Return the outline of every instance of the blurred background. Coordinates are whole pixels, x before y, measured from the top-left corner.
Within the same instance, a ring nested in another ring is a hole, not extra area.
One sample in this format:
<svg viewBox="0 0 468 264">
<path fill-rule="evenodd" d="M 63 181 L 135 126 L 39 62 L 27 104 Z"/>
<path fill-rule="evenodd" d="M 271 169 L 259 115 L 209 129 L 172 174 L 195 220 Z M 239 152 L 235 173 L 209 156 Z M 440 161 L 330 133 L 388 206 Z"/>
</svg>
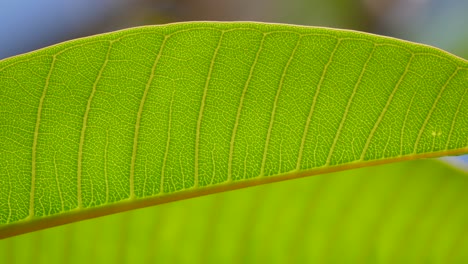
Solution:
<svg viewBox="0 0 468 264">
<path fill-rule="evenodd" d="M 350 259 L 358 259 L 358 263 L 369 262 L 400 263 L 404 260 L 415 260 L 408 263 L 451 263 L 449 259 L 458 260 L 462 263 L 468 259 L 468 215 L 467 174 L 452 169 L 441 162 L 415 161 L 361 169 L 258 187 L 182 201 L 45 230 L 0 241 L 0 263 L 147 263 L 151 262 L 186 263 L 224 263 L 228 258 L 231 263 L 286 263 L 310 261 L 344 263 Z M 176 0 L 0 0 L 0 59 L 5 58 L 71 39 L 136 26 L 195 20 L 244 21 L 259 21 L 331 27 L 357 30 L 385 35 L 436 46 L 464 58 L 468 58 L 468 0 Z M 441 159 L 468 172 L 468 156 Z"/>
<path fill-rule="evenodd" d="M 286 23 L 344 28 L 376 33 L 434 45 L 464 58 L 468 57 L 468 36 L 467 23 L 468 1 L 464 0 L 329 0 L 325 1 L 311 0 L 136 0 L 0 0 L 0 59 L 70 39 L 136 26 L 193 20 L 256 21 Z"/>
</svg>

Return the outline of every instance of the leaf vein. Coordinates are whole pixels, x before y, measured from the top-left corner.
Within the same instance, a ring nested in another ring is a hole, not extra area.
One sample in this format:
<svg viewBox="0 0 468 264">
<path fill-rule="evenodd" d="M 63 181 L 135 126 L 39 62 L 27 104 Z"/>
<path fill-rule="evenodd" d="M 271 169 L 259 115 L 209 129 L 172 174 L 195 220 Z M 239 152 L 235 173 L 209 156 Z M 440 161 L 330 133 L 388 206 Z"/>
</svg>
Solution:
<svg viewBox="0 0 468 264">
<path fill-rule="evenodd" d="M 282 74 L 277 91 L 275 97 L 272 110 L 272 114 L 270 120 L 269 127 L 267 132 L 267 136 L 265 142 L 261 167 L 260 173 L 260 177 L 264 176 L 264 172 L 265 168 L 267 155 L 273 126 L 279 97 L 280 94 L 283 86 L 287 71 L 301 41 L 302 37 L 299 37 L 295 46 L 283 70 Z"/>
<path fill-rule="evenodd" d="M 148 93 L 149 93 L 150 87 L 155 76 L 155 71 L 162 54 L 163 49 L 166 43 L 170 36 L 165 36 L 160 46 L 157 54 L 151 69 L 150 77 L 148 78 L 148 82 L 146 83 L 142 98 L 140 102 L 139 108 L 137 113 L 134 131 L 133 145 L 131 161 L 130 174 L 129 181 L 130 195 L 129 199 L 134 199 L 135 197 L 134 182 L 135 166 L 138 146 L 139 132 L 140 131 L 141 119 L 144 107 Z"/>
<path fill-rule="evenodd" d="M 333 142 L 331 147 L 326 161 L 325 166 L 329 166 L 331 161 L 331 158 L 335 148 L 342 129 L 346 120 L 351 105 L 355 95 L 363 77 L 364 73 L 366 70 L 367 66 L 373 55 L 375 51 L 376 47 L 375 43 L 372 50 L 372 51 L 369 55 L 362 69 L 359 77 L 355 85 L 354 86 L 353 91 L 349 100 L 346 106 L 343 116 L 341 120 L 336 134 L 335 135 Z"/>
<path fill-rule="evenodd" d="M 32 150 L 32 165 L 31 180 L 30 199 L 29 210 L 29 214 L 28 218 L 32 218 L 34 215 L 34 205 L 35 187 L 37 168 L 36 169 L 37 163 L 37 146 L 40 126 L 42 114 L 44 100 L 48 89 L 50 80 L 56 60 L 56 54 L 52 59 L 51 65 L 47 76 L 43 90 L 39 103 L 36 119 L 35 129 L 34 132 Z"/>
<path fill-rule="evenodd" d="M 91 105 L 97 89 L 97 85 L 99 82 L 105 68 L 109 60 L 109 57 L 113 42 L 110 42 L 104 62 L 93 84 L 92 90 L 90 95 L 87 101 L 86 109 L 83 118 L 80 137 L 78 154 L 77 177 L 77 192 L 78 208 L 82 208 L 82 168 L 83 150 L 85 138 L 85 134 L 86 132 L 89 114 L 91 109 Z"/>
<path fill-rule="evenodd" d="M 296 171 L 299 171 L 302 161 L 305 144 L 313 114 L 319 94 L 329 66 L 332 62 L 334 56 L 342 40 L 338 40 L 330 56 L 328 61 L 325 65 L 315 93 L 312 102 L 306 122 L 303 133 L 299 150 L 298 157 L 296 164 Z"/>
<path fill-rule="evenodd" d="M 229 155 L 228 166 L 228 177 L 227 181 L 229 182 L 232 181 L 232 166 L 234 150 L 234 145 L 240 120 L 241 113 L 243 106 L 248 87 L 249 87 L 251 79 L 252 78 L 254 69 L 258 61 L 259 55 L 261 52 L 263 48 L 265 37 L 266 35 L 264 34 L 261 41 L 260 46 L 256 54 L 256 56 L 252 65 L 250 69 L 249 75 L 243 89 L 240 99 L 239 105 L 237 110 L 236 117 L 233 130 L 232 133 L 230 143 Z"/>
<path fill-rule="evenodd" d="M 453 130 L 459 113 L 460 111 L 461 106 L 463 105 L 462 102 L 463 102 L 465 97 L 468 92 L 468 88 L 467 90 L 466 88 L 458 104 L 456 111 L 452 120 L 452 122 L 451 127 L 449 132 L 447 141 L 445 146 L 445 150 L 448 150 L 449 143 L 451 139 L 452 133 L 453 135 Z"/>
<path fill-rule="evenodd" d="M 216 47 L 211 61 L 209 71 L 205 83 L 202 99 L 199 112 L 197 123 L 196 133 L 195 146 L 195 168 L 194 174 L 195 172 L 194 183 L 194 188 L 197 188 L 199 183 L 199 146 L 201 127 L 206 100 L 207 94 L 208 89 L 211 78 L 212 73 L 217 55 L 220 48 L 221 44 L 225 31 L 222 31 L 221 35 L 218 42 L 217 47 Z"/>
<path fill-rule="evenodd" d="M 414 57 L 414 55 L 413 54 L 407 64 L 403 73 L 397 82 L 385 105 L 373 127 L 367 139 L 360 157 L 360 160 L 363 161 L 366 153 L 369 147 L 371 141 L 377 129 L 380 124 L 390 105 L 396 92 L 403 81 L 409 70 L 409 68 Z"/>
<path fill-rule="evenodd" d="M 61 188 L 60 186 L 58 170 L 57 169 L 56 157 L 56 153 L 54 153 L 53 160 L 54 161 L 54 165 L 55 179 L 59 195 L 61 204 L 61 212 L 65 211 L 64 210 L 64 201 Z"/>
<path fill-rule="evenodd" d="M 168 124 L 168 128 L 166 146 L 163 160 L 163 164 L 161 169 L 161 173 L 160 186 L 159 192 L 161 195 L 164 191 L 164 181 L 166 164 L 170 145 L 171 130 L 172 122 L 172 118 L 173 104 L 174 100 L 175 88 L 172 93 L 172 95 L 169 109 Z"/>
<path fill-rule="evenodd" d="M 420 142 L 423 132 L 424 132 L 427 125 L 442 95 L 448 85 L 458 72 L 460 68 L 456 68 L 454 72 L 448 79 L 442 87 L 439 92 L 431 108 L 424 121 L 422 126 L 419 131 L 417 138 L 415 142 L 413 150 L 414 155 L 417 151 L 418 146 Z"/>
</svg>

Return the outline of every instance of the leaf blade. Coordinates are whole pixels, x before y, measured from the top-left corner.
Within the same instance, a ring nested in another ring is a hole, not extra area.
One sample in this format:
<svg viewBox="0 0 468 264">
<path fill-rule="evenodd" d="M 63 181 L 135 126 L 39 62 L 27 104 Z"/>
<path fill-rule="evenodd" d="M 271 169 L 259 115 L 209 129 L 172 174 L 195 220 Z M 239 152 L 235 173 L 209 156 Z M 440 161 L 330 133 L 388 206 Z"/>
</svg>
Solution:
<svg viewBox="0 0 468 264">
<path fill-rule="evenodd" d="M 66 222 L 82 217 L 167 201 L 267 182 L 362 166 L 416 158 L 466 153 L 468 143 L 466 138 L 468 107 L 462 104 L 467 88 L 468 73 L 466 61 L 433 48 L 368 34 L 328 29 L 254 23 L 182 23 L 163 26 L 137 28 L 73 41 L 0 62 L 0 78 L 5 87 L 2 91 L 2 152 L 7 154 L 1 165 L 1 180 L 9 185 L 0 189 L 2 203 L 0 218 L 2 224 L 16 222 L 22 227 L 62 213 Z M 30 102 L 26 107 L 21 102 L 26 96 Z M 98 208 L 102 213 L 91 213 L 90 208 Z M 11 195 L 18 203 L 12 208 Z M 19 180 L 12 180 L 12 169 Z M 32 67 L 39 69 L 31 74 Z"/>
</svg>

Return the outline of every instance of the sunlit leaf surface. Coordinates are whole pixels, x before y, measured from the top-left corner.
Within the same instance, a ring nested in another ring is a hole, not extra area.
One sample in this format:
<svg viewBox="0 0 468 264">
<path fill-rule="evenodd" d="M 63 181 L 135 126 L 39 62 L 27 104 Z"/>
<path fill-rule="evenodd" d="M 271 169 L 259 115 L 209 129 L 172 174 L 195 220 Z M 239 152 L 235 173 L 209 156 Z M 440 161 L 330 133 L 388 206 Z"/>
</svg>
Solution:
<svg viewBox="0 0 468 264">
<path fill-rule="evenodd" d="M 362 33 L 320 28 L 252 23 L 182 23 L 136 28 L 67 42 L 28 54 L 0 61 L 0 154 L 0 237 L 7 236 L 81 219 L 163 202 L 252 185 L 325 172 L 407 159 L 465 153 L 468 149 L 468 104 L 465 99 L 468 88 L 468 70 L 467 61 L 430 47 Z"/>
</svg>

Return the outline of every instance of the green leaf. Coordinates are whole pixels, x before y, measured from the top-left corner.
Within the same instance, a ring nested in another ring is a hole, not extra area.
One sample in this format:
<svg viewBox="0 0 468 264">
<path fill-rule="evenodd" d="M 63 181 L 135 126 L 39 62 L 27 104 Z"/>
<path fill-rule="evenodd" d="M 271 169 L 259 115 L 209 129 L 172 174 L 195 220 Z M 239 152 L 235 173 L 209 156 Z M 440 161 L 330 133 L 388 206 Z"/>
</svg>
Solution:
<svg viewBox="0 0 468 264">
<path fill-rule="evenodd" d="M 23 235 L 0 241 L 0 263 L 122 263 L 392 263 L 468 263 L 468 191 L 468 175 L 437 161 L 419 160 L 358 169 L 216 194 L 114 215 Z"/>
<path fill-rule="evenodd" d="M 0 218 L 0 238 L 87 218 L 190 197 L 292 178 L 401 160 L 468 153 L 468 104 L 464 101 L 468 88 L 468 62 L 434 48 L 364 33 L 320 28 L 254 23 L 182 23 L 163 26 L 141 27 L 72 41 L 0 62 L 1 105 Z"/>
</svg>

